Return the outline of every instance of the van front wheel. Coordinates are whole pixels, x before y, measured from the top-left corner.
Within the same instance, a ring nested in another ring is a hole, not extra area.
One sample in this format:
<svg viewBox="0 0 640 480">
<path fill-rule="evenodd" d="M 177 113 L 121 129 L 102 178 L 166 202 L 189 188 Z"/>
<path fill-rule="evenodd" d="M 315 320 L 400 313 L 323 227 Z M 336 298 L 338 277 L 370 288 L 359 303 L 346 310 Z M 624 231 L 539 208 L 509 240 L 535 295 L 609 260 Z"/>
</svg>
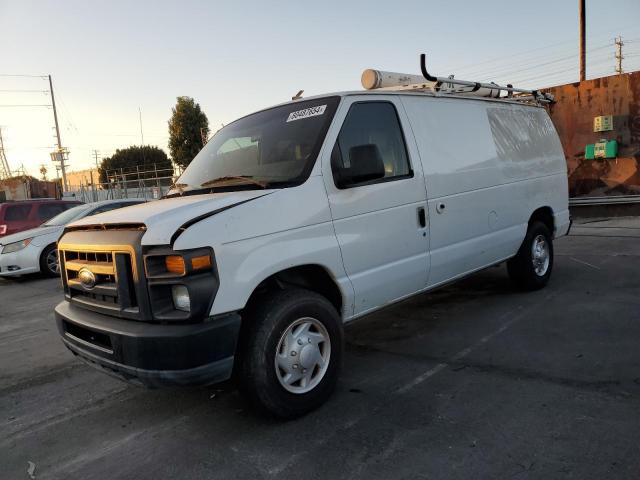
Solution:
<svg viewBox="0 0 640 480">
<path fill-rule="evenodd" d="M 277 417 L 284 418 L 298 417 L 318 407 L 327 400 L 335 388 L 341 364 L 343 349 L 343 332 L 340 317 L 331 303 L 319 294 L 301 289 L 288 289 L 269 294 L 249 308 L 243 318 L 245 326 L 240 353 L 238 374 L 241 390 L 260 408 Z"/>
<path fill-rule="evenodd" d="M 507 263 L 508 272 L 511 279 L 519 288 L 526 290 L 537 290 L 542 288 L 547 284 L 552 272 L 553 262 L 554 257 L 553 252 L 552 236 L 547 226 L 541 222 L 535 222 L 530 225 L 525 238 L 516 256 L 509 260 Z"/>
</svg>

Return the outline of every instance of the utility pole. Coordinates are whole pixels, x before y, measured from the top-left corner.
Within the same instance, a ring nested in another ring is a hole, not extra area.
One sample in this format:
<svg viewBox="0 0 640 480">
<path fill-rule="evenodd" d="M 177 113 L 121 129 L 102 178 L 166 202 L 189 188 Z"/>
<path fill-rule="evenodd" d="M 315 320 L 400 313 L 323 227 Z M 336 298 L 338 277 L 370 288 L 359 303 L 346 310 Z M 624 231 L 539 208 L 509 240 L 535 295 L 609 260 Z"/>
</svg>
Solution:
<svg viewBox="0 0 640 480">
<path fill-rule="evenodd" d="M 60 167 L 62 178 L 62 189 L 64 193 L 68 187 L 67 185 L 65 165 L 66 157 L 68 156 L 68 152 L 62 147 L 58 120 L 56 107 L 51 75 L 48 75 L 52 105 L 54 116 L 55 125 L 57 141 L 57 151 L 51 154 L 53 162 L 57 161 L 60 163 Z"/>
<path fill-rule="evenodd" d="M 145 152 L 144 145 L 144 140 L 142 122 L 141 108 L 139 106 L 139 119 L 141 138 L 141 149 L 143 160 L 143 164 L 146 164 Z"/>
<path fill-rule="evenodd" d="M 144 146 L 144 140 L 142 122 L 141 109 L 139 106 L 139 120 L 141 139 L 141 146 Z"/>
<path fill-rule="evenodd" d="M 59 150 L 62 149 L 61 139 L 60 134 L 59 126 L 55 101 L 51 75 L 48 75 L 48 77 L 50 88 L 50 92 L 52 103 L 54 117 L 55 125 L 57 140 L 57 146 Z"/>
<path fill-rule="evenodd" d="M 95 149 L 93 150 L 94 160 L 95 158 L 96 171 L 99 167 L 98 160 L 99 155 L 99 151 Z"/>
<path fill-rule="evenodd" d="M 11 172 L 5 155 L 2 134 L 2 130 L 0 126 L 0 179 L 8 178 L 11 177 Z"/>
<path fill-rule="evenodd" d="M 624 44 L 624 43 L 621 36 L 620 36 L 615 39 L 616 50 L 616 54 L 615 57 L 617 62 L 615 70 L 617 74 L 621 74 L 624 73 L 622 66 L 622 61 L 624 57 L 622 52 L 622 48 Z"/>
<path fill-rule="evenodd" d="M 586 36 L 585 32 L 586 28 L 586 15 L 585 0 L 579 0 L 580 32 L 580 49 L 579 53 L 580 57 L 579 67 L 580 71 L 580 80 L 581 82 L 586 80 Z"/>
</svg>

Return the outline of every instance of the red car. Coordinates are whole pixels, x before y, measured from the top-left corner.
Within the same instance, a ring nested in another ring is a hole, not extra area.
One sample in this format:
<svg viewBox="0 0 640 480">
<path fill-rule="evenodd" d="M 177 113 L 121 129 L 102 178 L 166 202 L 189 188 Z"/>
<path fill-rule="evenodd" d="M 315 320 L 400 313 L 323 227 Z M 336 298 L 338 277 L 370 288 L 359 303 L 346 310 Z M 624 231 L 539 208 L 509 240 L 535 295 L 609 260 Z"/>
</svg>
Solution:
<svg viewBox="0 0 640 480">
<path fill-rule="evenodd" d="M 32 200 L 0 203 L 0 237 L 37 227 L 46 221 L 66 210 L 82 203 L 78 201 L 69 200 L 41 199 Z"/>
</svg>

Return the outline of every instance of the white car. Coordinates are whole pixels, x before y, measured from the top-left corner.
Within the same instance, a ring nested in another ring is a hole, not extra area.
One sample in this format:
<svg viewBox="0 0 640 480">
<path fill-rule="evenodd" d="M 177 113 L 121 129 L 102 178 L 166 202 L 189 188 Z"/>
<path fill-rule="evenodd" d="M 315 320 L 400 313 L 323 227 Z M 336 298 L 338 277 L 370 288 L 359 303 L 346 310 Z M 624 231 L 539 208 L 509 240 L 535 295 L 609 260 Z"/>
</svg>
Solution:
<svg viewBox="0 0 640 480">
<path fill-rule="evenodd" d="M 109 200 L 79 205 L 63 212 L 37 227 L 0 238 L 0 277 L 10 277 L 40 272 L 48 276 L 59 276 L 59 269 L 56 245 L 66 225 L 74 220 L 112 210 L 145 202 L 139 199 L 123 199 L 121 200 Z"/>
<path fill-rule="evenodd" d="M 295 417 L 321 405 L 334 390 L 343 355 L 343 323 L 507 260 L 509 275 L 518 287 L 533 290 L 546 286 L 553 268 L 553 239 L 566 234 L 570 226 L 566 161 L 558 136 L 544 107 L 510 98 L 484 98 L 398 89 L 367 92 L 349 92 L 296 100 L 243 117 L 219 130 L 193 160 L 165 199 L 73 222 L 59 242 L 65 299 L 54 311 L 63 343 L 75 354 L 108 373 L 145 385 L 209 384 L 235 377 L 254 403 L 279 417 Z"/>
</svg>

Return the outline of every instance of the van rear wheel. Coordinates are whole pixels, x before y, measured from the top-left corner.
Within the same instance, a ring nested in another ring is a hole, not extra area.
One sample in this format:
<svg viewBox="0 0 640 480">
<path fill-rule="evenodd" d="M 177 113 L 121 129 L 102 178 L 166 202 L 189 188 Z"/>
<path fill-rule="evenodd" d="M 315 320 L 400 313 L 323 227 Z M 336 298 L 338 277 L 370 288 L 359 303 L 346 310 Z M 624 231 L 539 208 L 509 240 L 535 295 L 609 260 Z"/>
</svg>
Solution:
<svg viewBox="0 0 640 480">
<path fill-rule="evenodd" d="M 516 256 L 511 259 L 507 262 L 507 267 L 510 278 L 518 287 L 527 290 L 537 290 L 542 288 L 548 283 L 552 270 L 554 257 L 553 252 L 552 235 L 547 226 L 541 222 L 535 221 L 529 227 L 526 236 Z"/>
<path fill-rule="evenodd" d="M 326 401 L 334 390 L 340 369 L 343 351 L 343 331 L 340 317 L 331 303 L 319 294 L 301 289 L 288 289 L 269 294 L 249 308 L 243 318 L 245 326 L 242 339 L 237 374 L 241 389 L 258 408 L 280 418 L 287 419 L 299 417 L 318 407 Z"/>
</svg>

